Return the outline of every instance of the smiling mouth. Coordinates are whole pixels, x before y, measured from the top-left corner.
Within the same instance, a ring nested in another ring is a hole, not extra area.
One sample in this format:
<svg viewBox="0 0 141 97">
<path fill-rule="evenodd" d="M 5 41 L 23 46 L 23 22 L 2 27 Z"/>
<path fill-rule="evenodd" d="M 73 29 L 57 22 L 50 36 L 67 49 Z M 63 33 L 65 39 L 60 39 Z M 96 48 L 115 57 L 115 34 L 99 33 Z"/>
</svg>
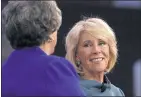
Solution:
<svg viewBox="0 0 141 97">
<path fill-rule="evenodd" d="M 103 60 L 103 58 L 94 58 L 89 60 L 92 62 L 99 62 Z"/>
</svg>

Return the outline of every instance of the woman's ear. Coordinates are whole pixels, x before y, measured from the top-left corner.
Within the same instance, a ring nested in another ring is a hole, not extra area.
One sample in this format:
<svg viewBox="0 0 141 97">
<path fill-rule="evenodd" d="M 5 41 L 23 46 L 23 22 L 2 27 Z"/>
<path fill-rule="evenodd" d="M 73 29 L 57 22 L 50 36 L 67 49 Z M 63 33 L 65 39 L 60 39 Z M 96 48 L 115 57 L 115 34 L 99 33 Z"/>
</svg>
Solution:
<svg viewBox="0 0 141 97">
<path fill-rule="evenodd" d="M 48 42 L 51 43 L 49 42 L 57 41 L 57 31 L 56 31 L 51 34 L 49 36 Z"/>
<path fill-rule="evenodd" d="M 48 41 L 47 42 L 49 43 L 53 41 L 53 39 L 49 37 Z"/>
</svg>

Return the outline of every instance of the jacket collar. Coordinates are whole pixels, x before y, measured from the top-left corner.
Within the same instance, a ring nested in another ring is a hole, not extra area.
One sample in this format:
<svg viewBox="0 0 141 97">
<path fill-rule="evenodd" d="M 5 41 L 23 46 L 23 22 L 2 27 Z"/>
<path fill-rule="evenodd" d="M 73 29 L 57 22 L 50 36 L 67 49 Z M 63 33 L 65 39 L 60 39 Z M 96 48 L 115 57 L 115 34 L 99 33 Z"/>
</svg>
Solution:
<svg viewBox="0 0 141 97">
<path fill-rule="evenodd" d="M 17 51 L 25 52 L 32 53 L 34 55 L 44 55 L 42 56 L 46 55 L 45 56 L 49 54 L 47 54 L 38 46 L 33 46 L 35 47 L 28 47 L 20 49 L 14 50 Z"/>
<path fill-rule="evenodd" d="M 104 81 L 105 82 L 101 83 L 95 80 L 88 80 L 80 78 L 80 84 L 85 87 L 88 88 L 101 88 L 102 84 L 103 85 L 107 88 L 110 88 L 111 87 L 111 83 L 106 75 L 104 75 Z"/>
</svg>

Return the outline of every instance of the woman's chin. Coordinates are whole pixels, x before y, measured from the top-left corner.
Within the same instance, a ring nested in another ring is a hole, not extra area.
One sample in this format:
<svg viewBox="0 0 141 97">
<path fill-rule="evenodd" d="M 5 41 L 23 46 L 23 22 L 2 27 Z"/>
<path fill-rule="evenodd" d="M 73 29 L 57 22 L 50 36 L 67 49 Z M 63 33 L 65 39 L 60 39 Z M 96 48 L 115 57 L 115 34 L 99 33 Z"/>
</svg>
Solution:
<svg viewBox="0 0 141 97">
<path fill-rule="evenodd" d="M 96 73 L 104 73 L 104 70 L 106 69 L 94 69 L 96 70 L 91 70 L 91 72 Z"/>
</svg>

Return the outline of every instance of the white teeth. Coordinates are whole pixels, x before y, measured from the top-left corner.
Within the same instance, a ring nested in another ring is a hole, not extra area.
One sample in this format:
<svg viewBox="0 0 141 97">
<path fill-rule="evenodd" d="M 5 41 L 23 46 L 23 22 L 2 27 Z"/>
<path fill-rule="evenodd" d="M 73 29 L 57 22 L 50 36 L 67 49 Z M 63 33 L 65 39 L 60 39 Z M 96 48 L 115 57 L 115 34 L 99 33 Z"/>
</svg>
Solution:
<svg viewBox="0 0 141 97">
<path fill-rule="evenodd" d="M 102 58 L 95 58 L 91 61 L 95 62 L 102 61 Z"/>
</svg>

